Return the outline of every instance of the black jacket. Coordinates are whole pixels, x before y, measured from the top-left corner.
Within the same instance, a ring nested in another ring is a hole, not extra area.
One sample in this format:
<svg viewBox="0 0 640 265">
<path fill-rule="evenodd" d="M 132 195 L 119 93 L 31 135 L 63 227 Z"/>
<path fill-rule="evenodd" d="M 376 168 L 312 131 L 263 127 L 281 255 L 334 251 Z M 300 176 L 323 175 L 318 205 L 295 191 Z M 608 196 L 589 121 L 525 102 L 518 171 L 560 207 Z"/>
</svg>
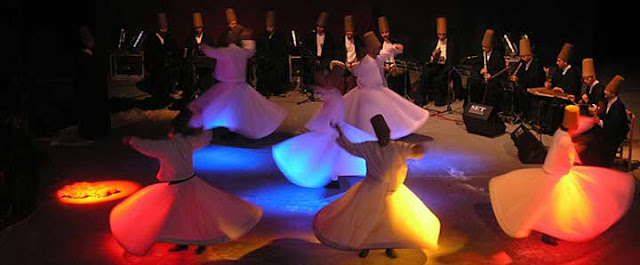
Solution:
<svg viewBox="0 0 640 265">
<path fill-rule="evenodd" d="M 578 99 L 581 97 L 581 76 L 574 66 L 567 70 L 566 74 L 562 75 L 562 70 L 556 67 L 552 76 L 551 82 L 553 87 L 559 87 L 563 89 L 565 93 L 572 94 Z"/>
<path fill-rule="evenodd" d="M 322 49 L 321 56 L 318 58 L 320 62 L 321 67 L 328 69 L 330 61 L 335 59 L 335 42 L 331 35 L 328 31 L 325 31 L 325 36 L 324 43 Z M 304 38 L 304 47 L 314 55 L 317 55 L 317 43 L 316 32 L 315 30 L 310 33 Z"/>
<path fill-rule="evenodd" d="M 525 61 L 521 61 L 522 65 L 519 71 L 516 75 L 518 78 L 518 85 L 523 89 L 542 87 L 544 86 L 545 74 L 543 68 L 538 59 L 534 57 L 527 71 Z M 516 68 L 519 66 L 515 66 Z"/>
<path fill-rule="evenodd" d="M 338 43 L 336 48 L 335 59 L 345 62 L 347 61 L 347 57 L 346 44 L 345 35 L 342 35 L 341 38 L 336 42 Z M 354 34 L 354 42 L 356 53 L 356 59 L 359 59 L 363 57 L 365 52 L 364 49 L 364 45 L 362 40 L 360 36 L 356 34 Z"/>
</svg>

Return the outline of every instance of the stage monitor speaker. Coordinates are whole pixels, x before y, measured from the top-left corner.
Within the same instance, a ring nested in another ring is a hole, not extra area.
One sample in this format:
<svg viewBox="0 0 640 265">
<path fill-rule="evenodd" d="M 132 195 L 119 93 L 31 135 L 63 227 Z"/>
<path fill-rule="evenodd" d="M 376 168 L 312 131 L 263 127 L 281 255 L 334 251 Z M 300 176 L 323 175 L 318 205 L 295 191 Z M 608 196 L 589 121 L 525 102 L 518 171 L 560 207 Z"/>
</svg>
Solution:
<svg viewBox="0 0 640 265">
<path fill-rule="evenodd" d="M 525 164 L 540 164 L 544 163 L 547 151 L 543 144 L 525 127 L 521 125 L 515 131 L 510 134 L 511 138 L 514 142 L 518 150 L 518 156 L 520 161 Z"/>
<path fill-rule="evenodd" d="M 506 126 L 494 111 L 492 106 L 476 103 L 469 103 L 465 108 L 463 118 L 466 128 L 468 132 L 490 137 L 494 137 L 502 134 L 506 131 Z"/>
</svg>

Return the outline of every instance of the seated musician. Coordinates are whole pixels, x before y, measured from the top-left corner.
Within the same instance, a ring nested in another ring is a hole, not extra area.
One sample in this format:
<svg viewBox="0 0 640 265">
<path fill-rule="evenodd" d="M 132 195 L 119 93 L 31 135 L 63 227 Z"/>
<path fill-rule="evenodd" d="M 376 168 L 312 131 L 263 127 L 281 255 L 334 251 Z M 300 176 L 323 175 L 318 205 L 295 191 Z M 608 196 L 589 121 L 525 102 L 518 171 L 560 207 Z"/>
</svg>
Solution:
<svg viewBox="0 0 640 265">
<path fill-rule="evenodd" d="M 629 130 L 629 123 L 626 112 L 626 108 L 622 101 L 618 96 L 620 82 L 624 81 L 623 77 L 616 75 L 613 80 L 609 82 L 604 91 L 604 99 L 606 104 L 599 114 L 593 117 L 594 126 L 591 130 L 574 138 L 581 159 L 583 164 L 608 167 L 612 165 L 617 150 L 620 144 L 626 137 Z"/>
<path fill-rule="evenodd" d="M 532 52 L 529 38 L 522 38 L 519 43 L 519 55 L 521 60 L 511 76 L 510 75 L 509 80 L 518 84 L 519 89 L 517 89 L 515 94 L 516 98 L 515 102 L 517 111 L 522 113 L 524 119 L 529 120 L 532 118 L 530 101 L 526 92 L 528 88 L 542 87 L 544 85 L 545 77 L 543 69 L 538 59 Z"/>
<path fill-rule="evenodd" d="M 344 28 L 345 32 L 343 37 L 337 46 L 339 51 L 336 55 L 337 59 L 350 66 L 358 61 L 358 58 L 364 57 L 364 47 L 361 38 L 354 32 L 353 16 L 349 15 L 344 17 Z M 341 82 L 339 87 L 342 88 L 343 94 L 345 93 L 356 85 L 355 80 L 350 71 L 344 71 L 345 78 L 345 82 Z"/>
<path fill-rule="evenodd" d="M 198 12 L 194 12 L 192 16 L 193 20 L 193 33 L 186 39 L 183 57 L 186 61 L 188 65 L 184 69 L 182 82 L 183 95 L 182 93 L 181 99 L 177 105 L 181 107 L 186 106 L 187 103 L 192 100 L 197 91 L 203 92 L 213 84 L 212 72 L 215 65 L 215 61 L 206 57 L 199 49 L 199 46 L 203 43 L 211 45 L 211 42 L 209 38 L 204 32 L 204 26 L 202 13 Z M 207 64 L 201 63 L 199 62 L 201 59 L 203 63 L 206 59 Z M 195 75 L 191 72 L 191 71 L 195 71 Z"/>
<path fill-rule="evenodd" d="M 553 89 L 560 92 L 570 94 L 569 99 L 574 100 L 580 98 L 581 90 L 581 82 L 579 74 L 577 70 L 571 66 L 569 62 L 571 58 L 571 54 L 574 46 L 569 43 L 565 43 L 562 48 L 557 58 L 556 64 L 557 68 L 553 70 L 553 75 L 550 76 L 551 80 L 545 81 L 545 87 L 549 89 Z"/>
<path fill-rule="evenodd" d="M 404 90 L 405 86 L 404 81 L 404 68 L 396 68 L 396 56 L 391 55 L 384 65 L 384 69 L 387 74 L 384 83 L 385 85 L 400 95 L 404 96 Z M 378 18 L 378 26 L 382 44 L 382 51 L 389 50 L 393 49 L 394 45 L 399 43 L 399 41 L 391 36 L 390 29 L 388 21 L 383 15 Z"/>
<path fill-rule="evenodd" d="M 452 69 L 453 64 L 457 62 L 456 50 L 447 33 L 447 19 L 444 17 L 437 17 L 437 40 L 427 47 L 431 49 L 427 65 L 425 69 L 424 77 L 421 92 L 422 96 L 418 103 L 426 106 L 429 101 L 434 101 L 435 106 L 443 106 L 447 104 L 449 73 Z"/>
<path fill-rule="evenodd" d="M 578 103 L 583 104 L 598 104 L 604 100 L 604 85 L 597 80 L 595 71 L 594 62 L 592 58 L 585 58 L 582 62 L 582 80 L 586 87 L 583 94 L 578 101 Z M 581 108 L 581 114 L 587 114 L 588 108 Z"/>
</svg>

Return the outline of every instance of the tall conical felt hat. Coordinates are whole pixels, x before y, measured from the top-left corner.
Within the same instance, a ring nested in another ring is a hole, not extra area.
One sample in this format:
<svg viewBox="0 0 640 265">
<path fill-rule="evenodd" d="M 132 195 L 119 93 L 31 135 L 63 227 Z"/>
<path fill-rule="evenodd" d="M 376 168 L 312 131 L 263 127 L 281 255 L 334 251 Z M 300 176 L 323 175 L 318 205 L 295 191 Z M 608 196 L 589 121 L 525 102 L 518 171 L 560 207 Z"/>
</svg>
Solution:
<svg viewBox="0 0 640 265">
<path fill-rule="evenodd" d="M 574 45 L 573 45 L 569 43 L 565 43 L 562 48 L 558 56 L 558 58 L 559 58 L 566 62 L 569 62 Z"/>
<path fill-rule="evenodd" d="M 530 40 L 527 38 L 522 38 L 519 43 L 519 54 L 520 56 L 531 55 L 532 53 L 531 49 Z"/>
<path fill-rule="evenodd" d="M 344 28 L 345 32 L 349 32 L 349 31 L 353 32 L 354 30 L 353 21 L 353 17 L 352 15 L 348 15 L 344 17 Z"/>
<path fill-rule="evenodd" d="M 374 32 L 370 31 L 364 34 L 364 42 L 366 47 L 369 48 L 376 48 L 381 46 L 381 44 Z"/>
<path fill-rule="evenodd" d="M 323 82 L 325 86 L 327 86 L 338 87 L 341 82 L 343 82 L 344 70 L 343 68 L 339 67 L 334 67 L 330 72 Z"/>
<path fill-rule="evenodd" d="M 232 28 L 228 33 L 227 35 L 230 41 L 235 43 L 236 42 L 240 41 L 243 33 L 244 29 L 241 25 L 237 25 L 237 26 Z"/>
<path fill-rule="evenodd" d="M 236 14 L 233 8 L 227 8 L 225 12 L 226 12 L 226 18 L 228 23 L 230 23 L 234 21 L 238 22 Z"/>
<path fill-rule="evenodd" d="M 447 21 L 446 17 L 438 17 L 436 23 L 437 21 L 437 33 L 441 34 L 444 33 L 446 34 L 447 32 Z"/>
<path fill-rule="evenodd" d="M 199 27 L 204 27 L 203 18 L 202 13 L 198 12 L 194 12 L 192 16 L 193 20 L 193 26 L 194 28 Z"/>
<path fill-rule="evenodd" d="M 390 133 L 390 129 L 387 124 L 382 114 L 377 114 L 370 119 L 370 122 L 372 126 L 377 137 L 380 139 L 380 136 L 388 136 Z"/>
<path fill-rule="evenodd" d="M 157 13 L 157 19 L 158 27 L 161 28 L 168 28 L 168 21 L 167 14 L 164 12 L 160 12 L 162 13 Z"/>
<path fill-rule="evenodd" d="M 565 108 L 563 122 L 563 127 L 570 130 L 579 128 L 578 127 L 579 118 L 580 114 L 580 110 L 578 106 L 574 105 L 567 105 Z"/>
<path fill-rule="evenodd" d="M 593 58 L 584 58 L 582 62 L 582 75 L 585 76 L 591 76 L 595 77 L 596 75 L 595 69 L 594 62 Z"/>
<path fill-rule="evenodd" d="M 390 29 L 389 24 L 385 16 L 382 16 L 378 17 L 378 22 L 379 32 L 390 32 Z"/>
<path fill-rule="evenodd" d="M 495 32 L 491 29 L 487 29 L 485 32 L 484 37 L 483 35 L 482 46 L 485 47 L 492 48 L 493 42 L 493 36 Z"/>
<path fill-rule="evenodd" d="M 328 17 L 328 13 L 326 12 L 321 12 L 318 18 L 316 25 L 324 27 L 326 26 L 326 24 Z"/>
<path fill-rule="evenodd" d="M 621 82 L 625 80 L 622 76 L 618 75 L 616 75 L 607 85 L 605 89 L 614 94 L 617 95 L 619 91 L 619 86 Z"/>
<path fill-rule="evenodd" d="M 266 23 L 265 21 L 266 26 L 275 26 L 275 11 L 268 11 L 266 15 Z"/>
</svg>

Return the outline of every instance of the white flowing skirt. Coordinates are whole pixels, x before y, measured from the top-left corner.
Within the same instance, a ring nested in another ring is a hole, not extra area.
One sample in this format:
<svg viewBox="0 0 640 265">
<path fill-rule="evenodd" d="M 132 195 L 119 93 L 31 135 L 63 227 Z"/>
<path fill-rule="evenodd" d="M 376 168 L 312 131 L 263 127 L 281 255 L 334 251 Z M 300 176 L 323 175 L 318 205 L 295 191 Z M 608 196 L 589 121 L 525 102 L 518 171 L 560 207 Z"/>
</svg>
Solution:
<svg viewBox="0 0 640 265">
<path fill-rule="evenodd" d="M 325 186 L 330 181 L 332 177 L 343 176 L 366 176 L 366 165 L 364 159 L 352 155 L 342 148 L 336 141 L 338 137 L 337 131 L 333 129 L 331 130 L 313 131 L 292 138 L 277 144 L 272 147 L 272 154 L 277 166 L 286 178 L 293 183 L 300 186 L 312 188 Z M 366 141 L 376 141 L 377 138 L 345 123 L 340 126 L 345 135 L 351 142 L 358 143 Z"/>
<path fill-rule="evenodd" d="M 628 174 L 611 169 L 587 166 L 574 166 L 568 173 L 562 176 L 548 174 L 540 168 L 519 169 L 494 178 L 489 182 L 490 197 L 494 213 L 500 226 L 508 236 L 519 238 L 526 237 L 534 230 L 567 241 L 583 241 L 591 239 L 604 232 L 624 215 L 630 206 L 633 198 L 635 184 L 633 178 Z"/>
<path fill-rule="evenodd" d="M 194 127 L 204 127 L 204 129 L 209 129 L 219 127 L 225 127 L 232 131 L 253 139 L 257 139 L 265 137 L 275 131 L 286 117 L 286 111 L 272 102 L 268 100 L 258 93 L 255 89 L 244 82 L 221 82 L 214 85 L 202 95 L 192 102 L 188 107 L 195 113 L 190 121 L 190 125 Z"/>
<path fill-rule="evenodd" d="M 112 233 L 121 246 L 127 251 L 136 255 L 145 255 L 154 242 L 167 242 L 179 244 L 200 245 L 208 245 L 226 242 L 236 239 L 251 230 L 262 217 L 262 209 L 210 185 L 196 176 L 186 181 L 172 185 L 161 183 L 150 185 L 138 191 L 114 207 L 110 215 L 110 225 Z"/>
<path fill-rule="evenodd" d="M 378 183 L 372 183 L 366 179 L 359 182 L 347 191 L 345 195 L 320 210 L 314 217 L 313 226 L 316 237 L 325 244 L 334 248 L 346 250 L 397 248 L 437 249 L 440 232 L 440 221 L 424 204 L 424 203 L 402 183 L 395 192 L 386 191 L 385 185 Z"/>
<path fill-rule="evenodd" d="M 421 127 L 427 120 L 429 116 L 428 111 L 412 103 L 386 87 L 376 88 L 364 88 L 356 87 L 344 96 L 345 104 L 345 121 L 350 124 L 373 135 L 376 135 L 369 120 L 378 113 L 383 115 L 391 131 L 391 139 L 397 139 L 409 135 Z"/>
</svg>

